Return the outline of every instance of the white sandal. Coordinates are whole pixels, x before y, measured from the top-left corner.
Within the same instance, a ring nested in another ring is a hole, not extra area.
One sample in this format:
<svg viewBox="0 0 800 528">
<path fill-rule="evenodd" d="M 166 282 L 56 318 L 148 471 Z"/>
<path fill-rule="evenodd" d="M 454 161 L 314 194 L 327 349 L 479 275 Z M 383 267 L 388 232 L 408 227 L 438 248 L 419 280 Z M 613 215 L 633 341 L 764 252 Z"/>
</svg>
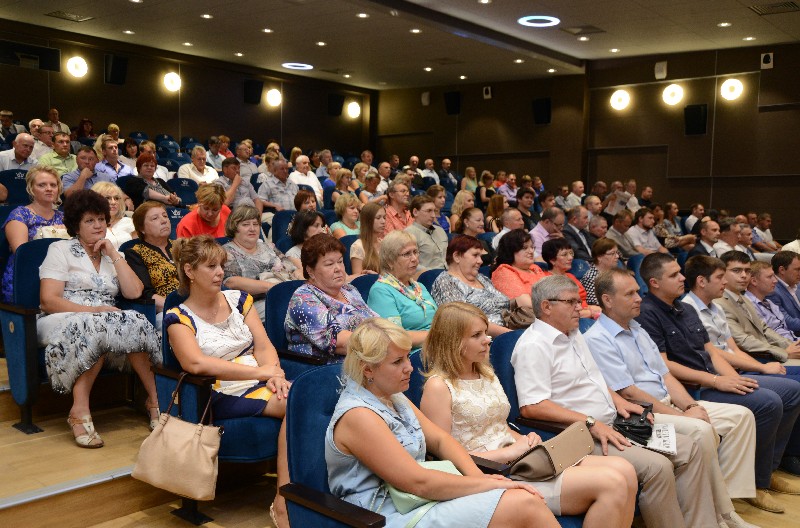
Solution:
<svg viewBox="0 0 800 528">
<path fill-rule="evenodd" d="M 95 429 L 92 420 L 91 415 L 86 415 L 81 418 L 74 418 L 71 416 L 68 417 L 68 423 L 73 430 L 73 435 L 75 435 L 74 426 L 79 425 L 84 428 L 84 434 L 76 435 L 74 439 L 78 446 L 84 448 L 90 448 L 90 449 L 103 447 L 104 443 L 102 439 Z"/>
</svg>

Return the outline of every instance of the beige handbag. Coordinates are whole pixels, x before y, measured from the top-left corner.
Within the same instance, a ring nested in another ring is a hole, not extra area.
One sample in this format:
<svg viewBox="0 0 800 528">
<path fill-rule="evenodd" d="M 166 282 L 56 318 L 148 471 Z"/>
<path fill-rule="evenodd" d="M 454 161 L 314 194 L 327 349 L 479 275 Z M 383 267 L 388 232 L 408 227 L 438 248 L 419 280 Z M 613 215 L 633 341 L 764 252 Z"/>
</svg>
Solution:
<svg viewBox="0 0 800 528">
<path fill-rule="evenodd" d="M 535 446 L 514 461 L 508 462 L 511 467 L 509 476 L 515 480 L 536 481 L 548 480 L 561 474 L 564 470 L 577 464 L 594 450 L 594 440 L 584 422 L 575 422 L 556 436 Z"/>
<path fill-rule="evenodd" d="M 170 411 L 178 395 L 180 386 L 187 373 L 182 373 L 167 410 L 160 415 L 159 423 L 141 445 L 136 464 L 132 473 L 132 477 L 178 495 L 192 499 L 203 501 L 214 499 L 218 470 L 218 454 L 223 428 L 203 424 L 210 408 L 211 398 L 207 404 L 199 424 L 192 424 L 170 415 Z"/>
</svg>

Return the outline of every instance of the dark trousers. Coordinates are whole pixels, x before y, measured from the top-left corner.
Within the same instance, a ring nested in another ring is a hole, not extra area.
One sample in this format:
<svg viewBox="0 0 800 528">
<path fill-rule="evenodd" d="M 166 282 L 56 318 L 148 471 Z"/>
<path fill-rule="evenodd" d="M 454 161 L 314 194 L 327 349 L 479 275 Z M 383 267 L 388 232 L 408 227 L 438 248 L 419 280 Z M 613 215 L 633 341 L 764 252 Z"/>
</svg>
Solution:
<svg viewBox="0 0 800 528">
<path fill-rule="evenodd" d="M 760 387 L 752 393 L 741 395 L 709 389 L 701 389 L 699 398 L 715 402 L 742 405 L 751 410 L 755 416 L 756 426 L 755 478 L 757 488 L 769 488 L 772 473 L 778 466 L 784 454 L 796 454 L 786 448 L 791 441 L 800 448 L 800 432 L 796 431 L 796 422 L 800 409 L 800 377 L 796 374 L 789 376 L 775 376 L 756 374 L 742 374 L 758 381 Z"/>
</svg>

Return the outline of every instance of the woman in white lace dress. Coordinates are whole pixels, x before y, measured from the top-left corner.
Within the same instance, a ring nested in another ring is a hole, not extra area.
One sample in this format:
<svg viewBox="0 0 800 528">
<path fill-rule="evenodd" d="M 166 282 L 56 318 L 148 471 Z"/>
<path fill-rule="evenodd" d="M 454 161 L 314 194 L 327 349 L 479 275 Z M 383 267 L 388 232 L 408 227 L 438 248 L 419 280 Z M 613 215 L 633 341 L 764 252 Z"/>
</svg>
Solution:
<svg viewBox="0 0 800 528">
<path fill-rule="evenodd" d="M 89 407 L 89 397 L 92 386 L 103 365 L 121 370 L 127 358 L 142 381 L 148 396 L 146 403 L 152 430 L 158 419 L 158 400 L 151 365 L 161 363 L 161 352 L 155 329 L 142 314 L 131 310 L 122 311 L 114 306 L 115 298 L 120 292 L 127 299 L 138 299 L 143 291 L 143 284 L 105 235 L 110 215 L 107 199 L 92 190 L 80 190 L 72 194 L 65 203 L 64 224 L 72 239 L 52 243 L 39 272 L 41 282 L 40 293 L 42 314 L 37 323 L 39 346 L 45 346 L 45 362 L 52 387 L 56 392 L 73 394 L 73 403 L 68 420 L 78 445 L 87 448 L 103 447 L 103 441 L 94 429 Z"/>
<path fill-rule="evenodd" d="M 423 350 L 423 361 L 429 377 L 425 385 L 420 409 L 430 420 L 449 433 L 469 452 L 484 458 L 504 463 L 517 458 L 542 440 L 534 433 L 523 436 L 510 428 L 506 422 L 510 408 L 510 404 L 488 361 L 491 339 L 487 334 L 488 320 L 480 309 L 468 303 L 455 302 L 439 306 Z M 585 513 L 584 527 L 622 528 L 630 526 L 634 511 L 637 480 L 633 467 L 626 461 L 615 457 L 587 456 L 579 464 L 568 469 L 554 479 L 532 483 L 544 497 L 550 510 L 556 515 L 577 515 Z"/>
</svg>

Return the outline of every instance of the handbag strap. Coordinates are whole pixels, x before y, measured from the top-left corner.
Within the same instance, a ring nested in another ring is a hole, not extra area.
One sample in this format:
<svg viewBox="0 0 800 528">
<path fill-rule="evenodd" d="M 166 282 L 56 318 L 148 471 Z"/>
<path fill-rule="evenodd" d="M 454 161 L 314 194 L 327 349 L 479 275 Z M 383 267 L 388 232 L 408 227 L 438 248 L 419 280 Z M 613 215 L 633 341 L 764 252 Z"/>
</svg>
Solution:
<svg viewBox="0 0 800 528">
<path fill-rule="evenodd" d="M 180 388 L 184 380 L 188 373 L 186 372 L 182 372 L 179 376 L 177 384 L 172 394 L 170 402 L 165 412 L 168 416 L 170 413 L 173 405 L 178 397 Z M 179 411 L 180 409 L 180 402 L 179 404 Z"/>
<path fill-rule="evenodd" d="M 414 528 L 422 518 L 432 507 L 436 505 L 440 501 L 431 501 L 416 509 L 413 517 L 406 523 L 405 528 Z"/>
</svg>

